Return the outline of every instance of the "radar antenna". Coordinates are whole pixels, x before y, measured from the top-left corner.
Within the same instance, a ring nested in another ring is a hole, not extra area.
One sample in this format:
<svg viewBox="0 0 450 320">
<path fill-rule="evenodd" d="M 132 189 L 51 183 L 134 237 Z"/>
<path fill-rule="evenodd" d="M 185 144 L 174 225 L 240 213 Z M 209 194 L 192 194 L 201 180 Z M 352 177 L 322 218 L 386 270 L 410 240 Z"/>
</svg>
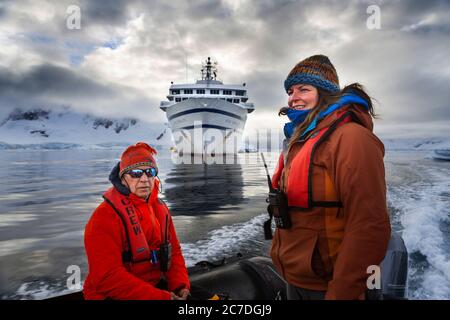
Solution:
<svg viewBox="0 0 450 320">
<path fill-rule="evenodd" d="M 216 80 L 217 76 L 218 69 L 217 68 L 218 63 L 216 62 L 212 63 L 210 57 L 208 57 L 204 64 L 203 63 L 201 71 L 202 79 L 203 80 L 209 81 L 212 80 Z"/>
</svg>

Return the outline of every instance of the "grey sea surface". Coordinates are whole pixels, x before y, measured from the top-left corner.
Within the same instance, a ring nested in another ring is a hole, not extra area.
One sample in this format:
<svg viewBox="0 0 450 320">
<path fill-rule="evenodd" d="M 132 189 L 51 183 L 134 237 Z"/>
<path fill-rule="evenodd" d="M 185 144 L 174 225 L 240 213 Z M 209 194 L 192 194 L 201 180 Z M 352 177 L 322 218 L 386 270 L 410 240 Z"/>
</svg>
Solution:
<svg viewBox="0 0 450 320">
<path fill-rule="evenodd" d="M 0 173 L 0 298 L 5 299 L 39 299 L 67 292 L 68 267 L 74 265 L 80 268 L 82 282 L 86 276 L 88 270 L 83 243 L 84 227 L 93 211 L 101 202 L 103 193 L 110 185 L 108 178 L 109 172 L 119 159 L 122 150 L 116 149 L 91 150 L 67 149 L 63 150 L 2 150 L 0 154 L 1 166 Z M 159 176 L 162 183 L 161 195 L 170 208 L 186 262 L 190 266 L 201 260 L 218 260 L 241 253 L 245 256 L 268 255 L 271 242 L 264 240 L 262 226 L 267 216 L 265 211 L 266 205 L 267 183 L 265 171 L 260 156 L 256 153 L 242 153 L 233 157 L 232 164 L 195 164 L 177 163 L 169 151 L 161 151 L 158 155 Z M 388 151 L 385 158 L 388 189 L 388 203 L 393 229 L 402 235 L 410 253 L 408 289 L 408 297 L 414 299 L 450 299 L 450 163 L 433 160 L 426 151 Z M 272 173 L 278 159 L 278 152 L 264 154 Z"/>
</svg>

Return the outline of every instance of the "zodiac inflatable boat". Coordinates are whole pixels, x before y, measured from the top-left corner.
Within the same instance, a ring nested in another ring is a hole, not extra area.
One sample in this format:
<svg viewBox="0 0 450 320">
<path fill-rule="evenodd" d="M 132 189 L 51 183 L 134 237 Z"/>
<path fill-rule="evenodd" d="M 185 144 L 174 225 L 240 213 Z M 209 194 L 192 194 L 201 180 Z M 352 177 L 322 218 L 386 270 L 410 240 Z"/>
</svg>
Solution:
<svg viewBox="0 0 450 320">
<path fill-rule="evenodd" d="M 203 261 L 188 269 L 195 299 L 195 290 L 201 289 L 203 297 L 197 297 L 197 299 L 206 299 L 205 292 L 225 299 L 238 300 L 286 300 L 286 283 L 274 268 L 270 258 L 258 256 L 248 258 L 239 255 L 235 257 L 216 262 Z M 380 266 L 381 272 L 381 289 L 368 290 L 368 299 L 406 299 L 406 291 L 408 254 L 402 238 L 398 234 L 393 234 L 390 240 L 385 258 Z M 82 291 L 72 293 L 49 298 L 49 300 L 78 300 L 83 299 Z"/>
</svg>

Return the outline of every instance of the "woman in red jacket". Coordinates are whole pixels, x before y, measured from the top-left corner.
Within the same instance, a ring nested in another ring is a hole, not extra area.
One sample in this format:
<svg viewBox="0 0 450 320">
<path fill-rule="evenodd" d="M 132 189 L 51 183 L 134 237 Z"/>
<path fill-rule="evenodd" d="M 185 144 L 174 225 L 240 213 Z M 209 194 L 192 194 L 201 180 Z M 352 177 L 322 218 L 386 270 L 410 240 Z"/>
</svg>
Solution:
<svg viewBox="0 0 450 320">
<path fill-rule="evenodd" d="M 84 299 L 170 299 L 175 300 L 186 299 L 189 294 L 190 284 L 185 263 L 168 208 L 158 197 L 157 166 L 155 160 L 156 151 L 146 143 L 140 142 L 127 148 L 123 153 L 120 161 L 113 169 L 109 177 L 113 186 L 103 195 L 104 200 L 93 213 L 85 228 L 85 245 L 89 266 L 89 273 L 84 284 Z"/>
<path fill-rule="evenodd" d="M 359 84 L 353 84 L 341 89 L 335 68 L 326 56 L 316 55 L 299 62 L 288 75 L 284 83 L 288 98 L 288 107 L 280 111 L 291 119 L 285 126 L 286 143 L 273 178 L 273 186 L 286 194 L 286 208 L 283 220 L 276 219 L 277 229 L 273 239 L 271 254 L 274 264 L 288 283 L 287 294 L 290 299 L 364 299 L 367 289 L 368 267 L 380 264 L 385 254 L 390 236 L 390 225 L 386 202 L 386 185 L 383 159 L 385 146 L 373 133 L 373 110 L 371 100 Z"/>
</svg>

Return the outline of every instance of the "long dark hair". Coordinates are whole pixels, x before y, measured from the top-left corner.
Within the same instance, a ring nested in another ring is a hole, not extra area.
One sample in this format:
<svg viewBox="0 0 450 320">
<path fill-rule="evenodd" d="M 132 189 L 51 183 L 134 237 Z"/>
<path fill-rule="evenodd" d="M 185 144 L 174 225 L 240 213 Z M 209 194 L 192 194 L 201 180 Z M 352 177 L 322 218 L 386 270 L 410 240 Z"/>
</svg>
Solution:
<svg viewBox="0 0 450 320">
<path fill-rule="evenodd" d="M 303 122 L 296 128 L 289 141 L 289 149 L 297 141 L 305 130 L 311 123 L 316 116 L 322 111 L 326 109 L 330 104 L 337 102 L 342 95 L 352 92 L 355 93 L 367 101 L 368 105 L 368 113 L 374 118 L 378 117 L 374 110 L 372 102 L 372 98 L 367 94 L 364 88 L 361 84 L 357 83 L 353 83 L 346 86 L 339 92 L 334 94 L 324 90 L 320 88 L 317 88 L 319 96 L 318 102 L 317 104 L 308 115 L 304 122 Z M 284 107 L 279 110 L 278 116 L 285 115 L 289 107 Z"/>
</svg>

